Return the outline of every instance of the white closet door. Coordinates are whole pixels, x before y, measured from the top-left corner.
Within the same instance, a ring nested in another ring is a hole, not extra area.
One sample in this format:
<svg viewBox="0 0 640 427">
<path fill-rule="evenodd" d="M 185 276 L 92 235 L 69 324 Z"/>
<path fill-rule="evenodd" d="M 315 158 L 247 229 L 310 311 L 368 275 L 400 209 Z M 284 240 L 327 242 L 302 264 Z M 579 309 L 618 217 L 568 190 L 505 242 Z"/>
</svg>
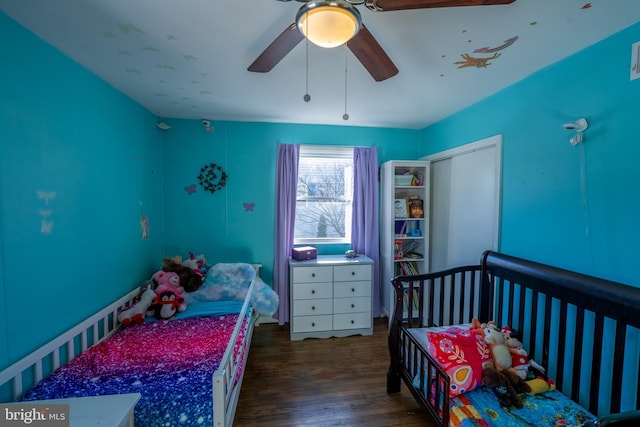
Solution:
<svg viewBox="0 0 640 427">
<path fill-rule="evenodd" d="M 495 175 L 495 155 L 491 147 L 461 155 L 452 158 L 451 171 L 448 249 L 447 256 L 448 267 L 477 263 L 485 250 L 494 248 L 496 244 L 493 240 L 494 232 L 496 198 L 494 181 Z"/>
<path fill-rule="evenodd" d="M 499 205 L 500 191 L 500 152 L 501 137 L 497 136 L 425 158 L 431 161 L 432 180 L 431 207 L 431 270 L 435 271 L 460 265 L 477 264 L 483 251 L 498 248 Z"/>
</svg>

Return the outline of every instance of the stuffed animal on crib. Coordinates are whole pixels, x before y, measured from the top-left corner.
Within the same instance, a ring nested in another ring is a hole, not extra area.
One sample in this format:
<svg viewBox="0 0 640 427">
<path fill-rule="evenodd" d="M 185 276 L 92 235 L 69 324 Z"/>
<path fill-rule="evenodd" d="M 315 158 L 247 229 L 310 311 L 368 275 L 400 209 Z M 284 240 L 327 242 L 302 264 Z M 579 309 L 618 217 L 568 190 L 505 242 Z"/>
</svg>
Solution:
<svg viewBox="0 0 640 427">
<path fill-rule="evenodd" d="M 555 390 L 556 388 L 554 382 L 550 379 L 546 379 L 542 377 L 538 377 L 533 379 L 531 379 L 524 382 L 530 387 L 529 395 L 533 395 Z"/>
<path fill-rule="evenodd" d="M 524 384 L 517 375 L 513 377 L 508 376 L 508 371 L 500 371 L 494 368 L 485 368 L 483 371 L 483 375 L 482 380 L 484 385 L 490 387 L 494 392 L 500 404 L 499 406 L 508 408 L 514 406 L 517 408 L 522 408 L 523 404 L 522 399 L 519 394 L 525 392 L 526 388 L 520 388 L 520 393 L 514 385 L 520 386 Z M 515 384 L 510 381 L 515 380 Z"/>
<path fill-rule="evenodd" d="M 153 305 L 155 312 L 155 316 L 157 319 L 166 321 L 172 319 L 180 309 L 179 309 L 184 303 L 184 298 L 177 296 L 172 290 L 164 290 L 156 295 Z"/>
<path fill-rule="evenodd" d="M 506 370 L 511 369 L 513 372 L 511 353 L 507 347 L 505 338 L 501 331 L 493 324 L 485 324 L 484 329 L 477 319 L 473 319 L 472 326 L 476 331 L 478 333 L 484 336 L 485 342 L 489 348 L 492 360 L 496 369 L 501 370 Z"/>
<path fill-rule="evenodd" d="M 501 330 L 505 338 L 505 342 L 511 354 L 513 370 L 523 380 L 527 379 L 529 375 L 529 368 L 531 365 L 527 352 L 523 347 L 523 345 L 517 337 L 517 332 L 513 330 L 508 325 Z"/>
<path fill-rule="evenodd" d="M 153 304 L 156 294 L 151 288 L 147 288 L 142 294 L 138 302 L 134 305 L 120 312 L 117 317 L 119 322 L 124 326 L 136 324 L 142 324 L 146 315 L 147 315 L 149 307 Z"/>
<path fill-rule="evenodd" d="M 159 296 L 166 292 L 170 292 L 174 295 L 177 306 L 177 311 L 181 312 L 186 309 L 186 303 L 183 297 L 184 288 L 180 284 L 180 279 L 177 273 L 172 272 L 159 271 L 152 276 L 157 285 L 155 289 L 156 296 Z"/>
<path fill-rule="evenodd" d="M 204 281 L 205 275 L 201 271 L 197 272 L 193 269 L 187 266 L 182 264 L 182 258 L 178 256 L 173 258 L 164 258 L 163 262 L 162 271 L 167 272 L 172 272 L 178 274 L 180 283 L 186 292 L 194 292 L 201 286 Z"/>
</svg>

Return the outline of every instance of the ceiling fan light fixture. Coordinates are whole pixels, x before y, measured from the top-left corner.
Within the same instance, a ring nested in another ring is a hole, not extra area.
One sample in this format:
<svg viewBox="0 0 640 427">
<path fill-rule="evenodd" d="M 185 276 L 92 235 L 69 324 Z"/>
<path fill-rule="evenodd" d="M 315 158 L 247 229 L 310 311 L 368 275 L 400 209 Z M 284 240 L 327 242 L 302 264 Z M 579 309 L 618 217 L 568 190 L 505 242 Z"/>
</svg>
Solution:
<svg viewBox="0 0 640 427">
<path fill-rule="evenodd" d="M 296 16 L 296 20 L 297 26 L 300 31 L 309 41 L 321 47 L 330 48 L 339 46 L 347 42 L 360 30 L 362 23 L 361 16 L 357 9 L 345 0 L 320 0 L 308 2 L 300 8 Z"/>
</svg>

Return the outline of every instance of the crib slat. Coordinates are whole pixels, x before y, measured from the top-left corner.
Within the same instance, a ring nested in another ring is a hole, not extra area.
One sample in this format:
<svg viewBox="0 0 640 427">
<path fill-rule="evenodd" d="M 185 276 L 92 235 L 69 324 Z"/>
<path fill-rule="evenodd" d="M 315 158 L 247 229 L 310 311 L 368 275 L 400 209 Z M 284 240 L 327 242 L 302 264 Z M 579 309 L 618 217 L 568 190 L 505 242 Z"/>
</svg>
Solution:
<svg viewBox="0 0 640 427">
<path fill-rule="evenodd" d="M 530 318 L 528 323 L 530 330 L 529 343 L 530 355 L 535 358 L 536 353 L 536 349 L 537 323 L 536 319 L 538 312 L 538 304 L 539 294 L 537 290 L 532 290 L 531 303 L 532 304 Z"/>
<path fill-rule="evenodd" d="M 583 336 L 584 330 L 584 308 L 580 307 L 577 307 L 576 318 L 576 324 L 574 356 L 573 365 L 571 399 L 578 402 L 579 396 L 581 363 L 582 359 Z"/>
<path fill-rule="evenodd" d="M 504 279 L 500 278 L 498 282 L 498 288 L 497 292 L 498 298 L 497 307 L 503 307 L 504 295 Z M 497 314 L 497 319 L 494 319 L 497 325 L 503 325 L 502 316 L 503 315 L 502 310 L 499 310 Z M 490 319 L 485 319 L 488 320 L 492 320 Z"/>
<path fill-rule="evenodd" d="M 524 320 L 525 307 L 526 293 L 526 288 L 520 285 L 519 290 L 519 301 L 518 318 L 517 329 L 521 335 L 520 339 L 523 343 L 524 337 L 522 336 L 523 330 L 523 325 L 525 325 Z"/>
<path fill-rule="evenodd" d="M 459 306 L 458 317 L 455 323 L 459 324 L 465 322 L 465 313 L 464 315 L 465 301 L 466 300 L 465 295 L 467 294 L 466 275 L 463 271 L 460 273 L 460 302 Z M 471 299 L 468 303 L 471 304 Z"/>
<path fill-rule="evenodd" d="M 602 344 L 604 316 L 598 312 L 596 315 L 594 327 L 594 342 L 592 360 L 592 365 L 590 379 L 590 389 L 589 410 L 593 413 L 597 413 L 598 405 L 598 399 L 600 384 L 600 372 L 602 360 Z"/>
<path fill-rule="evenodd" d="M 514 305 L 514 298 L 516 283 L 512 282 L 508 283 L 509 292 L 508 307 L 507 318 L 504 323 L 500 323 L 501 326 L 508 325 L 515 327 L 513 324 L 514 320 L 512 317 L 514 313 L 513 309 Z"/>
<path fill-rule="evenodd" d="M 443 326 L 444 324 L 444 309 L 443 311 L 444 303 L 444 278 L 440 277 L 438 281 L 439 285 L 439 294 L 440 298 L 438 321 L 438 326 Z"/>
<path fill-rule="evenodd" d="M 87 348 L 87 332 L 85 328 L 81 333 L 81 352 L 84 352 Z"/>
<path fill-rule="evenodd" d="M 551 331 L 551 316 L 552 302 L 552 298 L 545 294 L 545 310 L 543 328 L 543 345 L 542 366 L 549 366 L 549 355 L 548 351 L 549 347 Z"/>
<path fill-rule="evenodd" d="M 476 298 L 476 275 L 471 271 L 470 276 L 469 292 L 470 296 L 467 314 L 467 321 L 475 317 L 474 309 Z"/>
<path fill-rule="evenodd" d="M 567 329 L 567 304 L 565 301 L 561 301 L 560 309 L 559 330 L 558 328 L 559 334 L 558 351 L 556 359 L 557 361 L 556 384 L 562 385 L 563 381 L 564 373 L 565 353 L 566 349 Z"/>
<path fill-rule="evenodd" d="M 435 292 L 434 279 L 430 279 L 428 280 L 429 290 L 429 308 L 427 322 L 427 326 L 431 327 L 435 325 L 434 322 L 434 306 L 435 302 L 434 300 L 435 296 Z"/>
<path fill-rule="evenodd" d="M 450 294 L 449 297 L 449 316 L 448 325 L 454 325 L 454 318 L 456 298 L 456 285 L 455 274 L 450 276 L 449 281 Z"/>
<path fill-rule="evenodd" d="M 622 397 L 622 387 L 623 369 L 626 339 L 626 324 L 619 320 L 616 324 L 615 347 L 615 351 L 613 363 L 612 382 L 612 389 L 610 405 L 610 409 L 612 413 L 616 413 L 620 412 L 621 406 L 620 402 Z"/>
<path fill-rule="evenodd" d="M 424 326 L 424 315 L 425 317 L 424 308 L 424 281 L 421 281 L 421 284 L 418 289 L 418 297 L 419 305 L 418 310 L 419 314 L 418 317 L 419 321 L 419 325 L 420 327 Z"/>
</svg>

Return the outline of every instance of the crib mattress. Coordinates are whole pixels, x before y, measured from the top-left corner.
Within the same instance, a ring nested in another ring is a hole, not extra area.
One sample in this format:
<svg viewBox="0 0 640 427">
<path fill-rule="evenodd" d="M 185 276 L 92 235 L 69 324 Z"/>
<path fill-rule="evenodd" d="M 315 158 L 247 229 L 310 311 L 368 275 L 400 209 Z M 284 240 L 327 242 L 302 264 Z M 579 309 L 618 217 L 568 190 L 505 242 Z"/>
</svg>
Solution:
<svg viewBox="0 0 640 427">
<path fill-rule="evenodd" d="M 467 427 L 510 427 L 533 426 L 579 426 L 590 420 L 596 420 L 595 416 L 557 390 L 532 396 L 528 395 L 522 395 L 523 409 L 501 407 L 492 389 L 483 386 L 450 399 L 449 409 L 450 421 L 450 427 L 456 426 Z M 441 331 L 445 328 L 414 328 L 407 330 L 424 349 L 428 348 L 427 331 Z M 414 381 L 414 386 L 419 387 L 419 381 Z M 471 325 L 458 325 L 465 328 Z M 427 394 L 424 389 L 422 394 Z"/>
</svg>

